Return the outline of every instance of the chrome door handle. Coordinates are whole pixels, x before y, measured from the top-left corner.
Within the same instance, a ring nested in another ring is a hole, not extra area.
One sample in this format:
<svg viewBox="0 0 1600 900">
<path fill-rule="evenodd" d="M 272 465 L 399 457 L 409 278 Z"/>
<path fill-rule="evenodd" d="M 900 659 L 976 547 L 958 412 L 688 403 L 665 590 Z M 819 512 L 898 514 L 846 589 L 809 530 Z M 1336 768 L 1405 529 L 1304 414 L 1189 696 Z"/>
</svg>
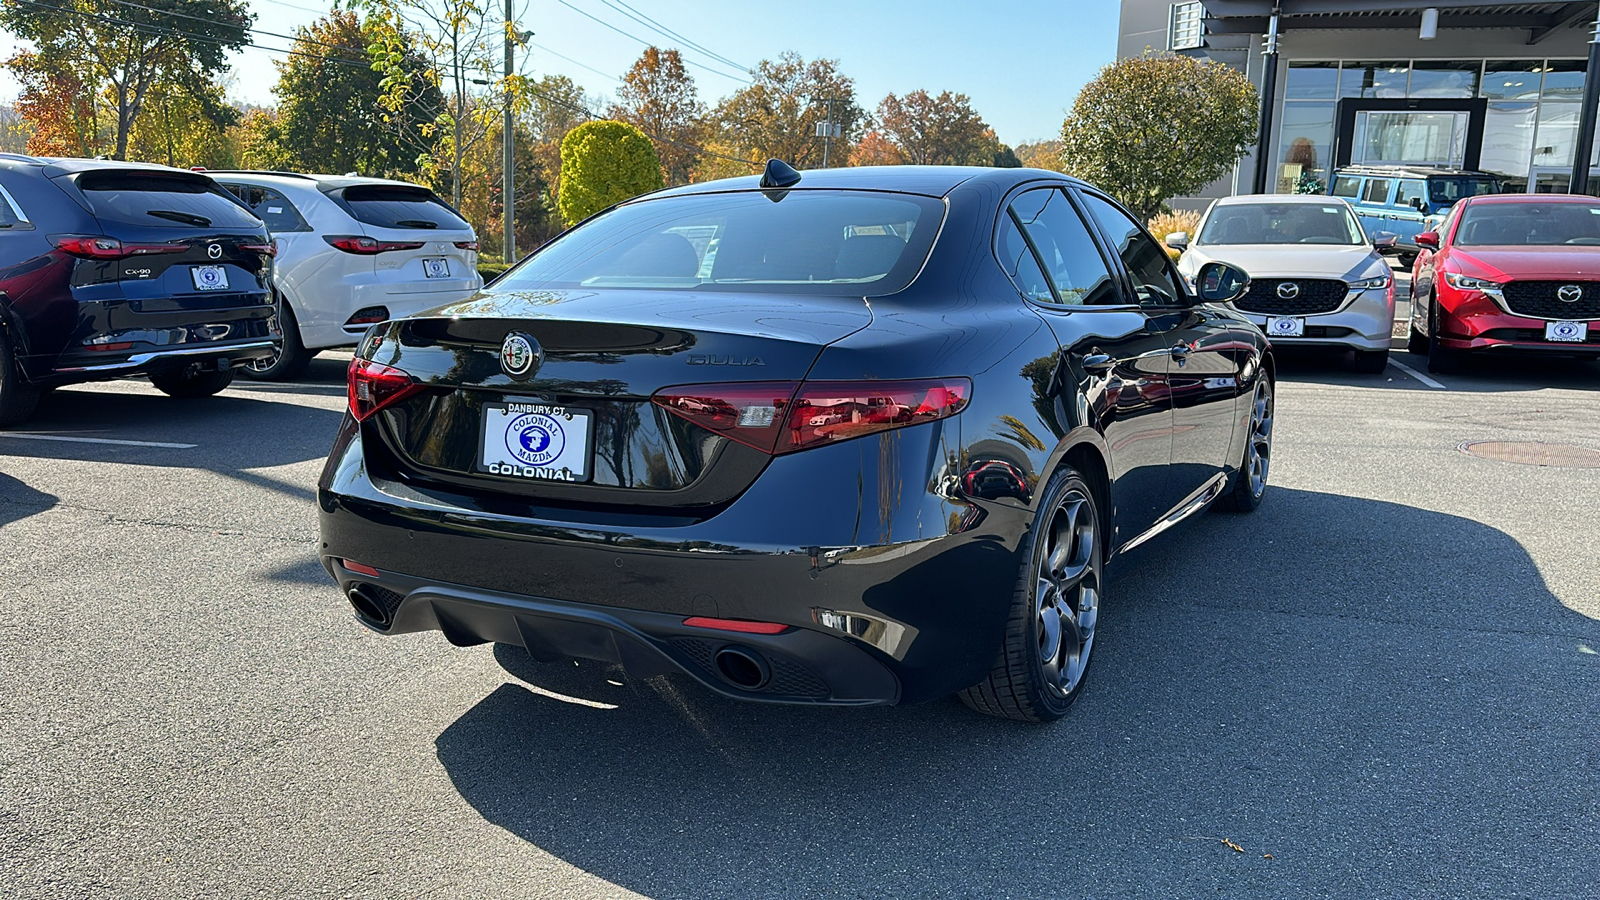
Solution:
<svg viewBox="0 0 1600 900">
<path fill-rule="evenodd" d="M 1186 359 L 1192 351 L 1191 347 L 1185 344 L 1180 343 L 1172 347 L 1169 352 L 1172 357 L 1179 359 Z"/>
<path fill-rule="evenodd" d="M 1108 354 L 1102 353 L 1095 353 L 1085 356 L 1082 360 L 1082 366 L 1086 371 L 1095 372 L 1106 372 L 1115 366 L 1115 359 Z"/>
</svg>

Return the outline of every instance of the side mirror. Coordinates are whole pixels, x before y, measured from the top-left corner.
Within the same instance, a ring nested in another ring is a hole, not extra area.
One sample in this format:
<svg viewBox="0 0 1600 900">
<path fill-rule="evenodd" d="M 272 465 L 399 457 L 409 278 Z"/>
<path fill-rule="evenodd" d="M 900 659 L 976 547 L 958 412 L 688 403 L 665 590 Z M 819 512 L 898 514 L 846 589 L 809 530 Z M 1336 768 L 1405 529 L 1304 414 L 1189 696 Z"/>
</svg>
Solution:
<svg viewBox="0 0 1600 900">
<path fill-rule="evenodd" d="M 1195 279 L 1199 297 L 1205 303 L 1231 303 L 1243 296 L 1249 288 L 1251 280 L 1247 273 L 1235 266 L 1224 262 L 1212 261 L 1201 266 Z"/>
<path fill-rule="evenodd" d="M 1381 250 L 1392 249 L 1397 246 L 1398 239 L 1398 235 L 1392 232 L 1386 231 L 1378 231 L 1372 235 L 1372 242 L 1375 248 Z"/>
<path fill-rule="evenodd" d="M 1165 241 L 1166 246 L 1175 250 L 1182 251 L 1186 249 L 1189 244 L 1189 236 L 1187 232 L 1179 231 L 1167 235 Z"/>
<path fill-rule="evenodd" d="M 1439 236 L 1436 232 L 1430 230 L 1418 233 L 1415 238 L 1415 242 L 1419 248 L 1437 249 L 1440 243 Z"/>
<path fill-rule="evenodd" d="M 1420 212 L 1427 212 L 1427 205 L 1425 200 L 1420 197 L 1414 197 L 1411 201 L 1411 205 Z"/>
</svg>

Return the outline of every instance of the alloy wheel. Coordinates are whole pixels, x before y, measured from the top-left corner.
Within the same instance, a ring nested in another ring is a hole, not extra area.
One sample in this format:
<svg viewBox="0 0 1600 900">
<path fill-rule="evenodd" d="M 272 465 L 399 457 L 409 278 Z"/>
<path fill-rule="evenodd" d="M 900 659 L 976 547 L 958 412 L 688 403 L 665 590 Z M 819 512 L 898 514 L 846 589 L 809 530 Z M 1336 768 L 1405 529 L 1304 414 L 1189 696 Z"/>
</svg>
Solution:
<svg viewBox="0 0 1600 900">
<path fill-rule="evenodd" d="M 1273 418 L 1273 392 L 1271 382 L 1263 378 L 1258 384 L 1255 394 L 1249 433 L 1248 470 L 1252 495 L 1258 497 L 1264 492 L 1270 464 Z"/>
<path fill-rule="evenodd" d="M 1070 695 L 1081 682 L 1090 658 L 1100 596 L 1097 567 L 1098 523 L 1091 503 L 1085 495 L 1074 490 L 1064 495 L 1052 511 L 1042 536 L 1046 543 L 1040 560 L 1035 589 L 1035 610 L 1038 622 L 1038 653 L 1046 685 L 1060 696 Z"/>
</svg>

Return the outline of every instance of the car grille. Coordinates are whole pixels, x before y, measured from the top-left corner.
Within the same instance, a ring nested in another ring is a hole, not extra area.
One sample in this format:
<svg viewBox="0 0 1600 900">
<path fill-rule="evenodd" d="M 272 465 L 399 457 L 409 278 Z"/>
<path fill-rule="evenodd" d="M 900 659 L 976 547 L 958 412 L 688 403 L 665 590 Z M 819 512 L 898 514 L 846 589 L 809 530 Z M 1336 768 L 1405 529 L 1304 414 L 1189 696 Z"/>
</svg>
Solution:
<svg viewBox="0 0 1600 900">
<path fill-rule="evenodd" d="M 1600 329 L 1591 326 L 1585 340 L 1581 342 L 1566 342 L 1546 341 L 1544 329 L 1500 328 L 1487 330 L 1481 336 L 1488 339 L 1522 343 L 1533 343 L 1548 344 L 1552 346 L 1571 346 L 1578 347 L 1600 345 Z"/>
<path fill-rule="evenodd" d="M 1600 318 L 1600 282 L 1546 281 L 1510 281 L 1503 286 L 1503 294 L 1507 307 L 1513 314 L 1545 319 L 1576 320 Z M 1582 288 L 1582 297 L 1573 302 L 1563 302 L 1556 294 L 1561 287 L 1572 285 Z"/>
<path fill-rule="evenodd" d="M 1326 279 L 1263 279 L 1253 281 L 1247 293 L 1233 304 L 1241 311 L 1273 315 L 1309 315 L 1333 312 L 1344 303 L 1349 287 L 1345 281 Z M 1296 297 L 1286 299 L 1279 295 L 1279 286 L 1293 283 L 1300 289 Z"/>
</svg>

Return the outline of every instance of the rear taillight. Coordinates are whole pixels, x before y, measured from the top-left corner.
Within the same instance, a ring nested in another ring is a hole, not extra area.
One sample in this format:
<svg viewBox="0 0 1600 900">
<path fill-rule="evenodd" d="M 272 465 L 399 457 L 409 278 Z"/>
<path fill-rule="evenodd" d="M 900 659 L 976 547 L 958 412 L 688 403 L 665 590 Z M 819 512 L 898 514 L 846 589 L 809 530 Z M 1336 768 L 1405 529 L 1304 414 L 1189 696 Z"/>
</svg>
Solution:
<svg viewBox="0 0 1600 900">
<path fill-rule="evenodd" d="M 425 242 L 380 241 L 371 237 L 355 235 L 325 235 L 324 240 L 332 246 L 344 252 L 361 255 L 373 255 L 385 252 L 421 249 Z"/>
<path fill-rule="evenodd" d="M 390 318 L 387 308 L 382 306 L 361 308 L 351 315 L 344 324 L 345 327 L 370 325 L 386 321 Z"/>
<path fill-rule="evenodd" d="M 350 411 L 357 421 L 363 421 L 378 411 L 425 389 L 425 385 L 418 383 L 407 373 L 399 369 L 357 357 L 352 360 L 348 372 L 348 394 Z"/>
<path fill-rule="evenodd" d="M 703 428 L 770 454 L 783 454 L 948 417 L 959 413 L 970 401 L 971 381 L 963 377 L 904 381 L 771 383 L 690 385 L 661 389 L 652 398 L 653 403 Z"/>
<path fill-rule="evenodd" d="M 248 251 L 261 253 L 269 257 L 275 257 L 278 252 L 276 241 L 270 241 L 264 244 L 242 244 L 238 245 L 239 249 Z"/>
<path fill-rule="evenodd" d="M 477 252 L 479 249 L 479 243 L 476 241 L 458 241 L 454 243 L 457 248 L 466 251 Z"/>
<path fill-rule="evenodd" d="M 179 253 L 189 249 L 187 244 L 124 243 L 116 238 L 100 235 L 51 235 L 47 237 L 55 247 L 71 255 L 82 258 L 110 260 L 127 258 L 131 256 Z"/>
</svg>

